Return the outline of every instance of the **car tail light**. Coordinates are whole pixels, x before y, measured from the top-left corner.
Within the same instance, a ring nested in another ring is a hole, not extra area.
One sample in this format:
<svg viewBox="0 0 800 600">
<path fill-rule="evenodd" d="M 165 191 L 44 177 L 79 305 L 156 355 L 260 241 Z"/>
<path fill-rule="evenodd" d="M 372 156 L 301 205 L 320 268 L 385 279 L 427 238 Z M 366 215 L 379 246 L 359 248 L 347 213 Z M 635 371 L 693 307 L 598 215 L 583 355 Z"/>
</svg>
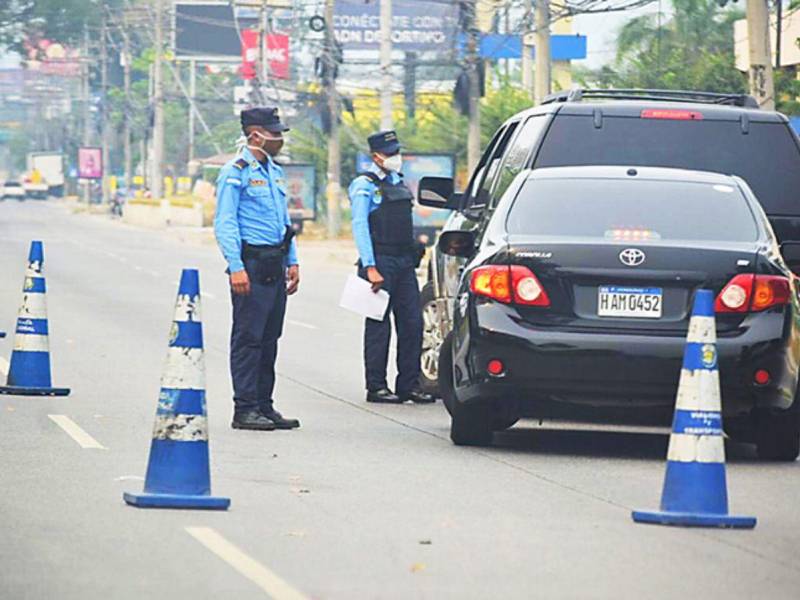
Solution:
<svg viewBox="0 0 800 600">
<path fill-rule="evenodd" d="M 506 266 L 496 265 L 487 265 L 475 269 L 472 273 L 470 284 L 471 293 L 491 298 L 500 302 L 508 304 L 513 302 L 520 305 L 545 307 L 550 306 L 549 297 L 538 279 L 532 271 L 526 267 L 519 265 Z"/>
<path fill-rule="evenodd" d="M 646 109 L 641 112 L 641 118 L 646 119 L 680 120 L 703 120 L 703 114 L 697 111 L 665 109 Z"/>
<path fill-rule="evenodd" d="M 787 304 L 790 298 L 790 284 L 787 278 L 780 276 L 757 275 L 751 274 L 738 274 L 722 289 L 715 302 L 715 312 L 722 313 L 735 313 L 758 312 L 773 307 Z"/>
</svg>

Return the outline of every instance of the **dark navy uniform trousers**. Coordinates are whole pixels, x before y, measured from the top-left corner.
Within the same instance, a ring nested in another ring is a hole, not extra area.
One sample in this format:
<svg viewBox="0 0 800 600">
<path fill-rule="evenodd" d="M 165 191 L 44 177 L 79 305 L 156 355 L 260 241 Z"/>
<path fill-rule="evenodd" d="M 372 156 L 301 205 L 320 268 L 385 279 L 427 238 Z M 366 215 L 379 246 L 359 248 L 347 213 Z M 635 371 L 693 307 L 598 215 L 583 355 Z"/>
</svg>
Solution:
<svg viewBox="0 0 800 600">
<path fill-rule="evenodd" d="M 391 333 L 390 312 L 394 317 L 397 339 L 397 375 L 395 389 L 395 393 L 403 395 L 417 389 L 419 381 L 423 323 L 421 313 L 419 288 L 415 270 L 415 260 L 412 255 L 394 256 L 378 254 L 375 258 L 376 267 L 385 280 L 383 287 L 390 295 L 390 304 L 382 322 L 366 318 L 364 338 L 364 358 L 367 389 L 371 391 L 387 388 L 387 366 Z M 359 276 L 366 279 L 366 269 L 359 269 Z"/>
<path fill-rule="evenodd" d="M 235 412 L 239 413 L 260 408 L 267 410 L 272 406 L 272 396 L 275 384 L 275 363 L 277 355 L 278 341 L 282 333 L 287 299 L 285 278 L 281 278 L 269 283 L 259 283 L 250 275 L 251 291 L 249 295 L 237 295 L 232 292 L 233 320 L 231 339 L 230 364 L 234 391 Z M 251 269 L 247 268 L 250 261 L 245 261 L 247 271 L 251 274 Z"/>
</svg>

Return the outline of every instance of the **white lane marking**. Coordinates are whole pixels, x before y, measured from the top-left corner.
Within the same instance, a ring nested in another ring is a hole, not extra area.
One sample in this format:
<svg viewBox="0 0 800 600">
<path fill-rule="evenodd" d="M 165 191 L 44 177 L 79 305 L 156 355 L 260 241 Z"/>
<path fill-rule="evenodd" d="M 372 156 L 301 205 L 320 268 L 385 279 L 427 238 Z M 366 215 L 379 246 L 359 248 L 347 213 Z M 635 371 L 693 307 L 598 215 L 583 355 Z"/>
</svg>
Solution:
<svg viewBox="0 0 800 600">
<path fill-rule="evenodd" d="M 274 600 L 308 600 L 306 596 L 294 588 L 288 583 L 230 542 L 213 529 L 208 527 L 185 527 L 186 531 L 199 542 L 245 577 L 250 580 L 265 592 Z"/>
<path fill-rule="evenodd" d="M 98 442 L 86 432 L 76 423 L 66 415 L 48 415 L 48 417 L 70 436 L 75 441 L 84 449 L 107 449 Z"/>
<path fill-rule="evenodd" d="M 9 371 L 10 365 L 8 361 L 3 357 L 0 357 L 0 373 L 3 377 L 7 377 Z"/>
<path fill-rule="evenodd" d="M 317 330 L 318 328 L 317 326 L 306 323 L 300 321 L 289 319 L 287 321 L 289 324 L 308 329 Z"/>
</svg>

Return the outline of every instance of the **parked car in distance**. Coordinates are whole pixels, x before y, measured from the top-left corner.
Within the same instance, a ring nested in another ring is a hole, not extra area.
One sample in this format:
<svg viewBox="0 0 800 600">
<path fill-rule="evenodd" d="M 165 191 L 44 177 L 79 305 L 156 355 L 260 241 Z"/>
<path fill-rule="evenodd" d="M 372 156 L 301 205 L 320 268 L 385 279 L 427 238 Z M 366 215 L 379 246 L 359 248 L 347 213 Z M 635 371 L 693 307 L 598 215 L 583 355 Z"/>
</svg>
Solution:
<svg viewBox="0 0 800 600">
<path fill-rule="evenodd" d="M 451 230 L 440 235 L 438 251 L 465 259 L 465 267 L 457 288 L 452 331 L 444 341 L 439 365 L 442 395 L 452 416 L 451 437 L 456 444 L 488 445 L 494 431 L 510 427 L 519 417 L 554 418 L 668 425 L 672 417 L 694 293 L 700 289 L 712 290 L 716 297 L 717 346 L 725 431 L 736 440 L 755 443 L 762 459 L 794 460 L 800 452 L 800 403 L 797 399 L 800 362 L 800 308 L 797 279 L 781 254 L 779 243 L 754 193 L 742 178 L 705 172 L 644 167 L 590 166 L 525 170 L 516 176 L 481 230 Z"/>
<path fill-rule="evenodd" d="M 24 201 L 26 198 L 26 193 L 22 184 L 15 180 L 9 180 L 4 182 L 1 189 L 2 193 L 0 195 L 4 199 L 15 199 L 19 201 Z"/>
</svg>

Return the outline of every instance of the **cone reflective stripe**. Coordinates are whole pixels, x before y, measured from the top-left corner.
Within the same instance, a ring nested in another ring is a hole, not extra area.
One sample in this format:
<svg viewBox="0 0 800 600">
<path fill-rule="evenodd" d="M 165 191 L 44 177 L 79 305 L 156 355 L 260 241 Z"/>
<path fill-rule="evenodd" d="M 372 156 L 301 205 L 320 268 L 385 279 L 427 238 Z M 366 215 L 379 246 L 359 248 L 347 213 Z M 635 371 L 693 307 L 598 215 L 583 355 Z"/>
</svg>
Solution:
<svg viewBox="0 0 800 600">
<path fill-rule="evenodd" d="M 728 514 L 728 505 L 720 390 L 714 314 L 714 296 L 710 290 L 699 290 L 696 295 L 684 355 L 667 458 L 667 464 L 661 502 L 660 511 L 633 511 L 634 521 L 657 524 L 718 527 L 753 528 L 756 523 L 755 517 L 737 517 Z"/>
<path fill-rule="evenodd" d="M 129 505 L 145 507 L 227 509 L 230 499 L 211 496 L 203 346 L 199 280 L 198 271 L 185 269 L 182 273 L 164 368 L 156 413 L 143 494 L 124 493 L 124 499 Z"/>
<path fill-rule="evenodd" d="M 49 330 L 46 303 L 46 284 L 43 272 L 44 255 L 42 242 L 34 240 L 31 244 L 23 288 L 23 301 L 18 313 L 13 347 L 6 386 L 0 387 L 0 393 L 19 395 L 69 395 L 70 389 L 52 387 L 49 348 Z"/>
</svg>

